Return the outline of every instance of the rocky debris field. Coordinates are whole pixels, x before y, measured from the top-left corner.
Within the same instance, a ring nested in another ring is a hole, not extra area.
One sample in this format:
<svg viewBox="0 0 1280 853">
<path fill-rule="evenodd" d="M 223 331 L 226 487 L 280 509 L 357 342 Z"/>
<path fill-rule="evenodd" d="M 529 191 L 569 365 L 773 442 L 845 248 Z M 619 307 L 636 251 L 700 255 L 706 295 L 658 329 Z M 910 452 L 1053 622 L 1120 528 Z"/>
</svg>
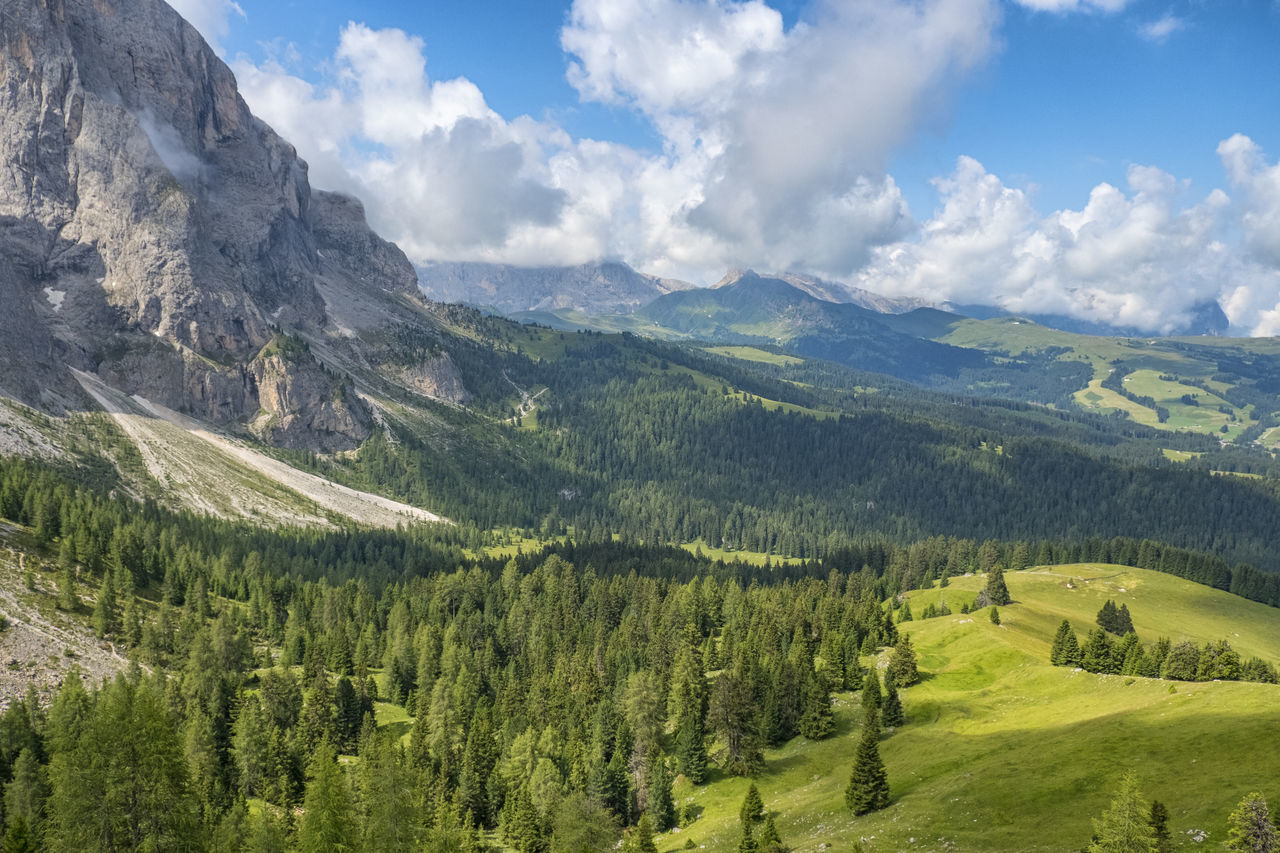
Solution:
<svg viewBox="0 0 1280 853">
<path fill-rule="evenodd" d="M 56 590 L 54 575 L 51 571 L 35 571 L 36 591 L 27 589 L 22 578 L 24 561 L 32 558 L 5 547 L 0 553 L 0 611 L 4 617 L 4 626 L 0 633 L 0 710 L 20 698 L 33 686 L 43 699 L 48 702 L 72 667 L 79 669 L 86 683 L 97 683 L 122 671 L 128 666 L 128 660 L 115 652 L 111 645 L 98 641 L 86 627 L 72 617 L 53 611 L 52 603 Z M 13 532 L 14 528 L 0 521 L 0 536 Z M 41 603 L 47 603 L 51 612 L 47 615 L 41 612 Z"/>
</svg>

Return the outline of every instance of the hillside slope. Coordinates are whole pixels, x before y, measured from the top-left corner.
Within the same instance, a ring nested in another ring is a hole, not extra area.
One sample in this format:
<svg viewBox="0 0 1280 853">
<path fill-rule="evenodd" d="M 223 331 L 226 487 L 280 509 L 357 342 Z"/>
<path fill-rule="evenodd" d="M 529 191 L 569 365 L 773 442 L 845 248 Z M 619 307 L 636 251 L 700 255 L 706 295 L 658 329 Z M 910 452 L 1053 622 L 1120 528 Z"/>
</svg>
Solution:
<svg viewBox="0 0 1280 853">
<path fill-rule="evenodd" d="M 767 769 L 756 781 L 785 841 L 797 851 L 846 850 L 861 839 L 871 851 L 1057 851 L 1082 849 L 1092 834 L 1090 819 L 1102 814 L 1124 772 L 1135 772 L 1144 795 L 1166 803 L 1177 849 L 1202 849 L 1187 833 L 1204 829 L 1211 847 L 1224 840 L 1227 815 L 1244 794 L 1257 789 L 1279 797 L 1280 752 L 1259 748 L 1280 723 L 1280 686 L 1231 682 L 1192 683 L 1088 674 L 1047 663 L 1054 630 L 1066 616 L 1083 639 L 1106 598 L 1126 603 L 1144 643 L 1164 637 L 1205 642 L 1227 639 L 1243 655 L 1260 654 L 1275 662 L 1280 634 L 1280 611 L 1176 578 L 1126 567 L 1078 564 L 1005 575 L 1016 603 L 1001 610 L 1002 626 L 991 625 L 986 610 L 964 616 L 957 611 L 985 582 L 982 577 L 955 578 L 949 588 L 910 593 L 914 612 L 945 595 L 957 614 L 901 624 L 918 651 L 924 682 L 901 692 L 908 723 L 880 743 L 894 799 L 886 810 L 854 819 L 842 798 L 858 740 L 859 694 L 837 694 L 837 735 L 817 743 L 800 738 L 766 755 Z M 722 779 L 702 789 L 678 788 L 679 797 L 706 810 L 696 823 L 662 840 L 661 851 L 680 850 L 688 837 L 711 851 L 733 851 L 739 839 L 737 814 L 748 780 Z"/>
</svg>

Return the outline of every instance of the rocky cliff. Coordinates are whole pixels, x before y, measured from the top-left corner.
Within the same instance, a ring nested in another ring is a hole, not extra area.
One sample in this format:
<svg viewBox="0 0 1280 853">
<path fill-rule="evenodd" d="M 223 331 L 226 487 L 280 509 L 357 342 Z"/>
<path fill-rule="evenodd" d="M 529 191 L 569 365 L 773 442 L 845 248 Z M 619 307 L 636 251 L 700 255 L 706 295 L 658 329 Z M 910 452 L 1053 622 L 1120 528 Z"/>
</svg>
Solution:
<svg viewBox="0 0 1280 853">
<path fill-rule="evenodd" d="M 370 232 L 358 201 L 310 190 L 306 165 L 287 142 L 252 115 L 238 93 L 233 75 L 191 26 L 161 0 L 4 0 L 0 5 L 0 306 L 0 392 L 53 411 L 88 405 L 68 368 L 85 369 L 124 391 L 229 427 L 257 426 L 276 443 L 325 449 L 350 448 L 368 436 L 373 419 L 346 379 L 322 367 L 306 350 L 285 358 L 270 346 L 282 331 L 311 339 L 350 337 L 351 329 L 329 306 L 337 293 L 356 303 L 368 291 L 416 294 L 416 273 L 400 251 Z"/>
</svg>

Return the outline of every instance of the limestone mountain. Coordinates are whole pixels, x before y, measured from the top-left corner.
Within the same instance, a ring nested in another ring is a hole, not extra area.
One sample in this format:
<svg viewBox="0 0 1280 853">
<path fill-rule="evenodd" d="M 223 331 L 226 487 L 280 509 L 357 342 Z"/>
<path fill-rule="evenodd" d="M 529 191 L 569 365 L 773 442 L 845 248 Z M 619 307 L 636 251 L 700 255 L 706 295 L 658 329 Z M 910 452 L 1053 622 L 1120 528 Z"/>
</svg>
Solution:
<svg viewBox="0 0 1280 853">
<path fill-rule="evenodd" d="M 310 188 L 306 166 L 292 146 L 252 114 L 239 94 L 233 74 L 192 27 L 161 0 L 7 0 L 0 9 L 0 333 L 0 392 L 52 412 L 89 405 L 71 369 L 87 371 L 113 387 L 231 429 L 248 428 L 279 445 L 331 449 L 354 447 L 370 434 L 374 416 L 347 377 L 322 365 L 313 352 L 337 352 L 362 322 L 380 319 L 358 309 L 370 299 L 416 296 L 416 274 L 401 251 L 370 232 L 358 201 Z"/>
</svg>

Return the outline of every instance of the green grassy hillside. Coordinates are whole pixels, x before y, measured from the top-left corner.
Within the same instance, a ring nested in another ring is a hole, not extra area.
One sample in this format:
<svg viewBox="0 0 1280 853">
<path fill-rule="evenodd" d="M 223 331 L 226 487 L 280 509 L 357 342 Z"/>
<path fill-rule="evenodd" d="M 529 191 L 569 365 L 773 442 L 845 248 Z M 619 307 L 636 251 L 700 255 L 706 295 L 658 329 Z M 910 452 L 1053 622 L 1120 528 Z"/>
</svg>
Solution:
<svg viewBox="0 0 1280 853">
<path fill-rule="evenodd" d="M 1229 441 L 1273 447 L 1260 437 L 1274 422 L 1280 403 L 1276 381 L 1276 340 L 1210 337 L 1130 339 L 1077 334 L 1050 329 L 1025 320 L 1006 317 L 988 320 L 960 320 L 934 329 L 933 339 L 956 346 L 1019 357 L 1038 352 L 1054 352 L 1058 361 L 1086 363 L 1093 371 L 1092 380 L 1075 392 L 1073 400 L 1083 408 L 1103 413 L 1121 412 L 1134 421 L 1151 427 L 1216 435 Z M 1116 370 L 1125 391 L 1150 402 L 1141 402 L 1124 397 L 1100 383 Z M 1160 407 L 1169 413 L 1163 421 L 1158 414 Z"/>
<path fill-rule="evenodd" d="M 857 819 L 844 808 L 843 795 L 856 745 L 860 707 L 857 693 L 837 695 L 838 734 L 817 744 L 800 738 L 767 755 L 768 768 L 756 782 L 786 841 L 797 851 L 848 850 L 861 839 L 870 850 L 1079 850 L 1090 840 L 1092 819 L 1106 807 L 1123 772 L 1135 771 L 1144 795 L 1167 803 L 1176 846 L 1199 849 L 1186 832 L 1206 829 L 1212 847 L 1224 840 L 1227 814 L 1243 795 L 1255 789 L 1280 798 L 1280 752 L 1267 747 L 1280 720 L 1280 686 L 1228 682 L 1190 683 L 1090 674 L 1047 664 L 1053 632 L 1065 616 L 1083 637 L 1105 599 L 1127 603 L 1142 640 L 1229 640 L 1239 652 L 1275 660 L 1280 638 L 1280 611 L 1173 577 L 1127 567 L 1080 565 L 1006 575 L 1015 604 L 1001 610 L 1002 626 L 991 625 L 986 611 L 904 623 L 918 651 L 925 681 L 902 692 L 908 723 L 881 743 L 894 798 L 887 810 Z M 660 850 L 679 850 L 689 839 L 711 851 L 734 850 L 739 836 L 737 812 L 748 783 L 742 779 L 720 779 L 701 789 L 677 788 L 681 800 L 702 807 L 703 815 L 684 830 L 663 836 Z M 912 593 L 914 611 L 944 595 L 955 610 L 985 583 L 982 577 L 956 578 L 949 588 Z"/>
</svg>

